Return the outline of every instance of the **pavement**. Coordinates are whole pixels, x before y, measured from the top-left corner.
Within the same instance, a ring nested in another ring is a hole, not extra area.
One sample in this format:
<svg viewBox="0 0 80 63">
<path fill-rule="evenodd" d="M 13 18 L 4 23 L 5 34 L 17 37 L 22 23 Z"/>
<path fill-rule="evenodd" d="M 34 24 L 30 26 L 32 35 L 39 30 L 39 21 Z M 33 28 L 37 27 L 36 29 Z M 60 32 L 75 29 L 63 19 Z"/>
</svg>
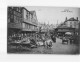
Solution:
<svg viewBox="0 0 80 63">
<path fill-rule="evenodd" d="M 67 43 L 63 44 L 62 45 L 62 40 L 58 38 L 56 38 L 56 43 L 53 43 L 53 44 L 52 48 L 49 48 L 49 49 L 43 46 L 36 48 L 32 49 L 32 52 L 30 53 L 37 54 L 78 54 L 79 52 L 79 47 L 77 45 L 73 44 L 65 44 Z"/>
<path fill-rule="evenodd" d="M 54 45 L 53 43 L 53 47 L 48 49 L 44 47 L 42 47 L 34 48 L 32 51 L 33 54 L 40 54 L 38 53 L 45 54 L 77 54 L 78 52 L 78 47 L 74 45 L 64 45 L 55 43 Z"/>
<path fill-rule="evenodd" d="M 16 53 L 22 53 L 22 54 L 78 54 L 79 53 L 79 48 L 78 45 L 75 45 L 75 44 L 66 44 L 66 43 L 65 44 L 62 44 L 62 40 L 58 38 L 56 38 L 56 43 L 53 43 L 53 45 L 52 48 L 47 48 L 43 46 L 40 46 L 38 48 L 32 48 L 31 50 L 27 50 L 26 48 L 24 51 L 23 50 L 22 51 L 16 52 Z M 15 52 L 14 53 L 15 53 Z"/>
</svg>

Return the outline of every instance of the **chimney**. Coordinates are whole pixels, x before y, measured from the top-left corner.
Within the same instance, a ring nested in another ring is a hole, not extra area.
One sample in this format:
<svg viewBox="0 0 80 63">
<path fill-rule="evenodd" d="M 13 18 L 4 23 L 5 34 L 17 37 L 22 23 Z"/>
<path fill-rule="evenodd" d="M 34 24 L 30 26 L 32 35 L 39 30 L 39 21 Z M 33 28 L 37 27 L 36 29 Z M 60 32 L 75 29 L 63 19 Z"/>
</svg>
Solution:
<svg viewBox="0 0 80 63">
<path fill-rule="evenodd" d="M 67 20 L 67 16 L 65 20 L 66 22 Z"/>
<path fill-rule="evenodd" d="M 78 21 L 78 16 L 77 19 Z"/>
</svg>

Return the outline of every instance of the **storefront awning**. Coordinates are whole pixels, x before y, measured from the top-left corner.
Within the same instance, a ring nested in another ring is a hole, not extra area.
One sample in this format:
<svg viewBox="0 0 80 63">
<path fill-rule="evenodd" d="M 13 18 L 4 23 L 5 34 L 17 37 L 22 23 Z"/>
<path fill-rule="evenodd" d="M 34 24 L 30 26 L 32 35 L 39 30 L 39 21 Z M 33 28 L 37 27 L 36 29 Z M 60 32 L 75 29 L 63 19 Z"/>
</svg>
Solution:
<svg viewBox="0 0 80 63">
<path fill-rule="evenodd" d="M 73 34 L 71 32 L 66 32 L 65 34 L 69 35 Z"/>
</svg>

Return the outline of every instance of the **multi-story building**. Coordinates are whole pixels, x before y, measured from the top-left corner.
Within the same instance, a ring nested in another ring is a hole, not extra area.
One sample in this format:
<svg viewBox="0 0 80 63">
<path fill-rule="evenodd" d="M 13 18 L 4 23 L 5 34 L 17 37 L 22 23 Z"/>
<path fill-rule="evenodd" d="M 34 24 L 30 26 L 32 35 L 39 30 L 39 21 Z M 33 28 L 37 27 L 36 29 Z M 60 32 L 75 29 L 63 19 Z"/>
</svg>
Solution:
<svg viewBox="0 0 80 63">
<path fill-rule="evenodd" d="M 27 32 L 29 33 L 29 32 L 36 32 L 37 31 L 37 16 L 36 16 L 36 12 L 35 11 L 29 11 L 26 8 L 23 7 L 8 7 L 8 32 L 11 32 L 11 33 L 14 32 L 15 33 L 15 32 L 24 32 L 27 33 Z M 11 32 L 11 31 L 13 31 Z"/>
<path fill-rule="evenodd" d="M 20 7 L 8 7 L 8 11 L 7 9 L 8 13 L 8 20 L 7 18 L 8 22 L 7 21 L 8 24 L 8 33 L 11 34 L 18 32 L 22 29 L 22 8 Z"/>
<path fill-rule="evenodd" d="M 22 27 L 22 32 L 27 34 L 28 36 L 32 36 L 36 38 L 36 34 L 34 34 L 38 31 L 37 28 L 38 22 L 37 18 L 36 13 L 35 11 L 29 11 L 25 8 L 23 6 L 22 13 L 23 11 L 22 20 L 23 18 Z"/>
<path fill-rule="evenodd" d="M 78 16 L 75 20 L 73 17 L 69 19 L 67 19 L 67 16 L 65 20 L 65 21 L 58 26 L 55 30 L 56 30 L 58 34 L 63 35 L 65 35 L 66 32 L 71 32 L 69 33 L 76 34 L 78 31 L 79 26 L 78 22 L 79 24 Z"/>
<path fill-rule="evenodd" d="M 23 27 L 23 31 L 37 31 L 37 21 L 36 12 L 34 11 L 29 11 L 25 8 L 23 8 L 23 19 L 22 17 L 23 21 L 22 26 Z M 36 18 L 36 19 L 35 20 L 35 18 Z"/>
<path fill-rule="evenodd" d="M 64 23 L 67 27 L 76 28 L 77 30 L 79 26 L 78 25 L 78 21 L 79 23 L 78 16 L 76 19 L 73 17 L 69 19 L 68 20 L 66 16 L 66 19 Z"/>
<path fill-rule="evenodd" d="M 37 19 L 36 12 L 34 11 L 29 11 L 25 8 L 24 7 L 22 11 L 23 13 L 22 17 L 23 21 L 22 26 L 22 31 L 26 33 L 28 32 L 29 35 L 29 31 L 31 35 L 31 31 L 33 33 L 37 31 Z M 35 20 L 35 18 L 36 18 L 36 19 Z"/>
</svg>

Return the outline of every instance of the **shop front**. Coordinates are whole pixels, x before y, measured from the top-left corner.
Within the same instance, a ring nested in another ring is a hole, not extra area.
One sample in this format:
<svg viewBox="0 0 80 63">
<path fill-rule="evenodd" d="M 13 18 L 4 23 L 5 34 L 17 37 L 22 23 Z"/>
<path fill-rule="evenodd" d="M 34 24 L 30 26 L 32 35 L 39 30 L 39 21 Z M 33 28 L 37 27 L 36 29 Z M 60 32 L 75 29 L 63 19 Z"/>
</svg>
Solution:
<svg viewBox="0 0 80 63">
<path fill-rule="evenodd" d="M 57 28 L 56 31 L 55 31 L 57 36 L 62 36 L 63 37 L 67 35 L 74 35 L 75 33 L 75 29 L 73 28 Z"/>
</svg>

